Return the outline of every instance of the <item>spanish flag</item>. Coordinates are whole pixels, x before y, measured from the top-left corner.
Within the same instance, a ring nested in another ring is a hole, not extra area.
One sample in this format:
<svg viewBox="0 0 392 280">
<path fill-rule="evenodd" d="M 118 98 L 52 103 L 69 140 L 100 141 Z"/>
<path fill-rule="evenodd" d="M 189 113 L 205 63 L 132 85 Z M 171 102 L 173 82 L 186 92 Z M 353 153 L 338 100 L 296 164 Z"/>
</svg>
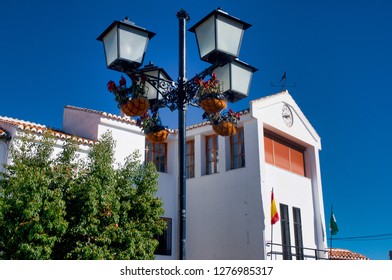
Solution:
<svg viewBox="0 0 392 280">
<path fill-rule="evenodd" d="M 279 222 L 279 214 L 278 214 L 275 201 L 274 196 L 273 189 L 271 192 L 271 225 L 275 224 L 278 220 Z"/>
</svg>

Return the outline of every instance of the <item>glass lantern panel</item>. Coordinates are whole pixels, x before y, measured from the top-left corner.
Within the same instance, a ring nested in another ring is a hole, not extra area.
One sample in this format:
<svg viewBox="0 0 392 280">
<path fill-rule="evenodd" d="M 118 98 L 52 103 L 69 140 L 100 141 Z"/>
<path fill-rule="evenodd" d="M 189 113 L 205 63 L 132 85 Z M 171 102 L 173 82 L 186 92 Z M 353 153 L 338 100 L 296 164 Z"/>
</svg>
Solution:
<svg viewBox="0 0 392 280">
<path fill-rule="evenodd" d="M 157 88 L 156 90 L 157 85 L 155 83 L 155 88 L 153 84 L 147 81 L 146 80 L 145 88 L 147 92 L 147 98 L 150 100 L 157 100 L 155 99 L 161 100 L 162 98 L 161 94 L 158 93 Z M 157 78 L 162 78 L 159 70 L 156 70 L 152 71 L 144 72 L 146 75 L 151 76 Z M 152 79 L 154 79 L 153 77 Z"/>
<path fill-rule="evenodd" d="M 119 54 L 120 58 L 124 59 L 141 64 L 143 63 L 144 54 L 146 50 L 149 39 L 148 38 L 148 33 L 125 26 L 120 26 L 119 33 Z"/>
<path fill-rule="evenodd" d="M 238 57 L 242 38 L 243 34 L 243 24 L 237 22 L 222 16 L 218 15 L 217 20 L 217 49 L 221 51 L 225 52 L 235 57 Z"/>
<path fill-rule="evenodd" d="M 225 92 L 231 90 L 230 70 L 230 63 L 227 63 L 227 64 L 221 67 L 218 67 L 213 70 L 213 74 L 214 72 L 216 75 L 217 81 L 218 79 L 221 83 L 222 88 L 222 92 Z"/>
<path fill-rule="evenodd" d="M 215 25 L 214 16 L 212 16 L 198 26 L 195 30 L 197 38 L 198 45 L 199 47 L 200 57 L 202 58 L 211 52 L 216 49 L 215 42 Z"/>
<path fill-rule="evenodd" d="M 246 96 L 248 95 L 249 88 L 251 81 L 252 74 L 252 70 L 247 68 L 247 67 L 233 63 L 231 67 L 232 75 L 233 79 L 232 82 L 232 90 Z"/>
<path fill-rule="evenodd" d="M 117 26 L 111 30 L 107 33 L 103 39 L 105 51 L 106 61 L 108 67 L 114 61 L 118 58 L 117 39 Z"/>
</svg>

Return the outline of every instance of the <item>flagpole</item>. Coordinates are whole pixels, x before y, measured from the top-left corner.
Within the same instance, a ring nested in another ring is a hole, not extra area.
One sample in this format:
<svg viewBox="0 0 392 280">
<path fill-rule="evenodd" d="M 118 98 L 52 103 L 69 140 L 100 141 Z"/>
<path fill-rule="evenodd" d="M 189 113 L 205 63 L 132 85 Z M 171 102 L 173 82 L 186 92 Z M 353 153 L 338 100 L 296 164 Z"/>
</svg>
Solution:
<svg viewBox="0 0 392 280">
<path fill-rule="evenodd" d="M 273 228 L 274 224 L 270 221 L 271 225 L 271 259 L 272 261 L 273 245 Z M 271 191 L 271 197 L 273 193 L 273 187 Z M 271 208 L 271 212 L 270 216 L 272 216 L 272 208 L 270 207 Z M 271 198 L 271 202 L 272 204 L 272 200 Z"/>
<path fill-rule="evenodd" d="M 333 241 L 333 235 L 336 235 L 338 233 L 339 229 L 337 224 L 336 219 L 333 212 L 333 205 L 331 205 L 331 209 L 330 224 L 330 251 L 330 255 L 332 255 Z"/>
<path fill-rule="evenodd" d="M 331 226 L 330 227 L 330 255 L 332 255 L 332 251 L 333 237 L 332 232 L 333 230 Z M 333 213 L 333 205 L 331 205 L 331 217 Z"/>
<path fill-rule="evenodd" d="M 279 216 L 278 212 L 276 208 L 276 204 L 275 202 L 273 189 L 272 187 L 271 194 L 271 210 L 270 208 L 271 216 L 270 224 L 271 226 L 271 259 L 272 261 L 273 245 L 273 225 L 279 220 Z"/>
<path fill-rule="evenodd" d="M 273 245 L 273 226 L 275 225 L 271 224 L 271 261 L 272 259 Z"/>
</svg>

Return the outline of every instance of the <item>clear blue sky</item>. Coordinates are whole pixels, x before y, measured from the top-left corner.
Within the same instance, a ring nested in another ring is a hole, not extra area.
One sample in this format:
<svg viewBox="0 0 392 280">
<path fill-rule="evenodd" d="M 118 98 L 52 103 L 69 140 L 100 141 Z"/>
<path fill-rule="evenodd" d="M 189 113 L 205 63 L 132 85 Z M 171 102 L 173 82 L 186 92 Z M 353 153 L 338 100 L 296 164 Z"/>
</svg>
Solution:
<svg viewBox="0 0 392 280">
<path fill-rule="evenodd" d="M 151 60 L 157 65 L 164 67 L 172 77 L 177 77 L 178 35 L 178 22 L 174 14 L 183 7 L 191 16 L 190 27 L 210 11 L 220 6 L 228 13 L 254 25 L 245 34 L 239 59 L 259 68 L 253 79 L 249 98 L 231 106 L 236 110 L 247 108 L 249 100 L 275 93 L 280 90 L 270 84 L 278 82 L 285 70 L 287 74 L 287 82 L 289 91 L 322 138 L 321 165 L 326 219 L 328 223 L 332 203 L 340 230 L 336 238 L 388 234 L 392 233 L 391 209 L 392 186 L 390 177 L 392 166 L 391 132 L 392 128 L 390 117 L 392 102 L 391 82 L 392 70 L 392 2 L 387 0 L 359 1 L 340 0 L 320 1 L 265 0 L 133 1 L 91 1 L 34 1 L 20 0 L 2 2 L 0 12 L 0 68 L 1 100 L 0 115 L 12 117 L 61 128 L 64 105 L 72 105 L 115 113 L 119 112 L 112 96 L 106 89 L 106 82 L 111 79 L 118 81 L 121 74 L 105 68 L 103 48 L 96 38 L 115 19 L 122 20 L 126 15 L 137 24 L 157 33 L 148 47 L 145 63 Z M 334 247 L 345 248 L 361 253 L 372 259 L 387 259 L 392 246 L 392 236 L 387 239 L 368 241 L 334 241 Z M 199 61 L 194 35 L 188 32 L 188 78 L 208 66 Z M 191 108 L 188 115 L 188 124 L 201 122 L 201 111 Z M 176 128 L 176 113 L 167 114 L 162 121 Z"/>
</svg>

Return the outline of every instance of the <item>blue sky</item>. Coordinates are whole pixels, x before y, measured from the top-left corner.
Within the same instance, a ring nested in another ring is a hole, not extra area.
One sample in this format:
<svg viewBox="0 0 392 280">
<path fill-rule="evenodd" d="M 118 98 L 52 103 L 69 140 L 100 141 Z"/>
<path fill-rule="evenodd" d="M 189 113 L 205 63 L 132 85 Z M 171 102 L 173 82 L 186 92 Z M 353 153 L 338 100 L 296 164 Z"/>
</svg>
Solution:
<svg viewBox="0 0 392 280">
<path fill-rule="evenodd" d="M 2 2 L 0 12 L 0 68 L 1 100 L 0 115 L 26 120 L 61 129 L 64 106 L 71 105 L 118 113 L 113 97 L 106 89 L 106 82 L 111 79 L 118 81 L 121 74 L 105 68 L 103 48 L 96 38 L 115 19 L 120 20 L 127 16 L 137 24 L 157 33 L 148 46 L 145 63 L 151 61 L 164 68 L 173 78 L 178 76 L 178 22 L 174 14 L 183 7 L 191 16 L 190 27 L 210 11 L 220 6 L 224 11 L 254 25 L 245 32 L 239 59 L 259 68 L 253 79 L 249 98 L 232 105 L 233 110 L 247 109 L 250 100 L 278 92 L 281 88 L 270 85 L 279 81 L 283 72 L 287 72 L 287 88 L 309 120 L 322 138 L 321 167 L 326 220 L 328 221 L 332 203 L 340 230 L 336 238 L 389 234 L 388 239 L 352 241 L 334 240 L 334 247 L 350 249 L 373 259 L 387 259 L 392 246 L 391 198 L 392 194 L 390 177 L 392 165 L 391 132 L 392 128 L 390 116 L 392 96 L 390 88 L 392 69 L 391 2 L 387 0 L 359 1 L 340 0 L 320 1 L 261 0 L 223 1 L 177 1 L 173 0 L 149 1 L 90 1 L 35 1 L 21 0 Z M 187 33 L 188 79 L 208 66 L 199 60 L 194 34 Z M 191 108 L 188 114 L 188 124 L 201 122 L 201 111 Z M 174 112 L 163 115 L 164 124 L 175 127 L 177 116 Z"/>
</svg>

